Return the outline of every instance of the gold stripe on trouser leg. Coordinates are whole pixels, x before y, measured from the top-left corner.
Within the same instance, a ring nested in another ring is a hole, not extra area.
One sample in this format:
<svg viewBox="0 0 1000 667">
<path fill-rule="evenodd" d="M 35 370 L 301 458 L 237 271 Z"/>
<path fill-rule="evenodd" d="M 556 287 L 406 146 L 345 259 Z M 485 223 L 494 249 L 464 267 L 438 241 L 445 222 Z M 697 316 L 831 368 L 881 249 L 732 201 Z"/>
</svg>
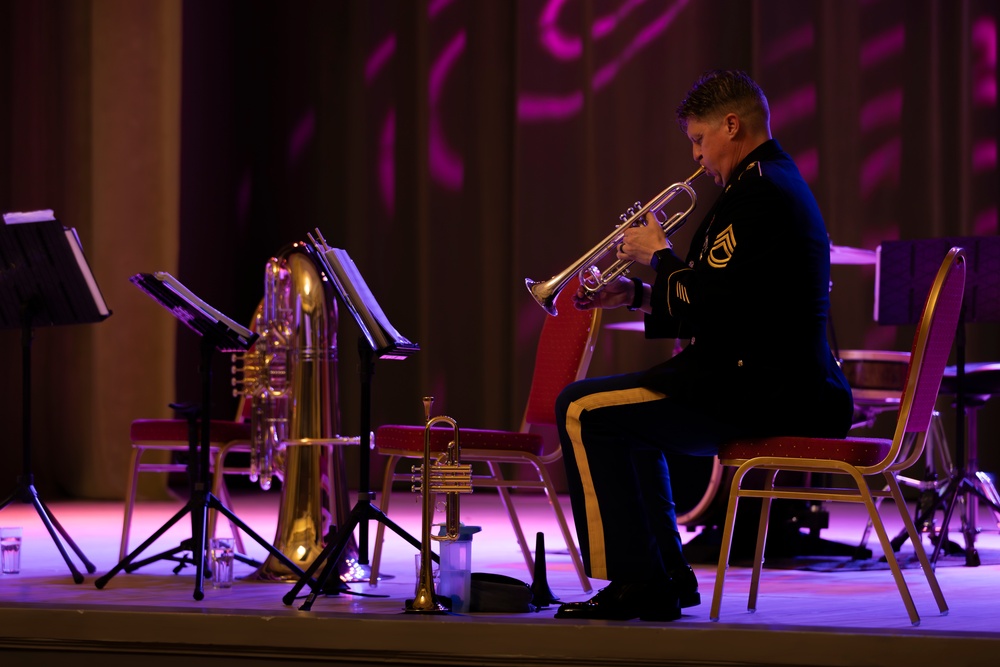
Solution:
<svg viewBox="0 0 1000 667">
<path fill-rule="evenodd" d="M 582 440 L 580 416 L 583 411 L 629 404 L 634 404 L 663 399 L 665 394 L 640 387 L 592 394 L 572 402 L 568 409 L 566 427 L 573 449 L 584 495 L 590 557 L 590 576 L 600 579 L 608 579 L 603 523 L 589 463 Z"/>
</svg>

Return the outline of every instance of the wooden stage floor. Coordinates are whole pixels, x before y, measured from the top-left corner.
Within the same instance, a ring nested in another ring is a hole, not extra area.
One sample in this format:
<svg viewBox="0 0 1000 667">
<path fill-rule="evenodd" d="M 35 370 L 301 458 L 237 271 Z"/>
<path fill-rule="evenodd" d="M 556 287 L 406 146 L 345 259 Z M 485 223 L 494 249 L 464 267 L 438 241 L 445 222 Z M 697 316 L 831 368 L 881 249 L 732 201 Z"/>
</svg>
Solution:
<svg viewBox="0 0 1000 667">
<path fill-rule="evenodd" d="M 993 515 L 982 513 L 978 543 L 986 564 L 966 568 L 963 557 L 942 558 L 937 570 L 951 613 L 939 615 L 921 574 L 913 569 L 905 573 L 923 622 L 912 627 L 888 570 L 814 571 L 765 568 L 757 613 L 746 613 L 749 569 L 730 567 L 720 623 L 708 620 L 715 566 L 696 565 L 703 602 L 673 623 L 570 621 L 553 619 L 555 606 L 527 614 L 414 615 L 401 613 L 415 586 L 414 549 L 392 533 L 387 539 L 382 571 L 388 576 L 375 587 L 352 582 L 350 593 L 319 597 L 309 612 L 281 600 L 292 584 L 239 580 L 253 572 L 252 566 L 238 562 L 234 587 L 216 590 L 206 580 L 204 601 L 194 601 L 194 567 L 172 574 L 174 563 L 161 561 L 113 578 L 100 590 L 94 581 L 117 564 L 122 512 L 121 502 L 49 502 L 50 509 L 98 570 L 76 585 L 32 506 L 15 502 L 0 512 L 0 525 L 25 528 L 21 574 L 0 576 L 0 658 L 4 665 L 63 665 L 82 658 L 105 665 L 244 665 L 319 664 L 344 665 L 935 665 L 996 665 L 1000 659 L 1000 540 Z M 472 541 L 473 570 L 532 580 L 494 493 L 484 491 L 462 498 L 462 521 L 484 528 Z M 545 533 L 547 583 L 563 602 L 587 598 L 574 574 L 544 496 L 517 495 L 526 534 Z M 243 492 L 232 501 L 231 509 L 263 537 L 273 539 L 279 492 Z M 133 549 L 184 505 L 179 502 L 141 502 L 131 536 Z M 831 506 L 831 526 L 822 537 L 856 545 L 864 526 L 863 508 Z M 419 496 L 402 493 L 395 496 L 390 516 L 412 535 L 420 536 Z M 187 517 L 142 554 L 150 556 L 174 547 L 191 534 Z M 251 540 L 247 546 L 248 555 L 260 559 L 266 551 Z M 595 591 L 607 582 L 594 580 Z"/>
</svg>

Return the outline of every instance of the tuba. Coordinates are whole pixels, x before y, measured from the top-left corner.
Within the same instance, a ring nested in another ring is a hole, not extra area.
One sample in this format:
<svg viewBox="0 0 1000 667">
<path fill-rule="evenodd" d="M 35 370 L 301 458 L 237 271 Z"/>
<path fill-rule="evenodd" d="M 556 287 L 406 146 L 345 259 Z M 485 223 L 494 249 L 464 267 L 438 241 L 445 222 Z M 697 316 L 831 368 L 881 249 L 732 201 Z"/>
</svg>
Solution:
<svg viewBox="0 0 1000 667">
<path fill-rule="evenodd" d="M 344 525 L 348 520 L 349 508 L 343 447 L 327 447 L 332 444 L 353 444 L 359 440 L 337 437 L 339 422 L 337 383 L 337 308 L 333 290 L 311 245 L 296 242 L 268 261 L 265 268 L 264 299 L 253 320 L 259 337 L 252 349 L 235 360 L 233 385 L 251 404 L 251 434 L 250 477 L 267 491 L 276 475 L 283 482 L 274 547 L 304 571 L 321 553 L 331 524 Z M 287 581 L 298 577 L 272 555 L 267 558 L 251 579 Z M 338 570 L 342 581 L 364 579 L 355 573 L 358 550 L 352 535 Z"/>
<path fill-rule="evenodd" d="M 568 268 L 546 281 L 525 280 L 526 286 L 539 305 L 551 316 L 557 315 L 555 302 L 558 295 L 574 275 L 578 275 L 586 295 L 593 297 L 620 276 L 627 273 L 634 261 L 618 260 L 604 270 L 598 269 L 597 262 L 609 255 L 613 255 L 624 236 L 624 228 L 645 224 L 645 215 L 652 212 L 668 237 L 681 227 L 696 207 L 697 195 L 691 184 L 706 171 L 700 165 L 697 170 L 684 181 L 670 185 L 645 206 L 638 202 L 628 209 L 627 213 L 620 216 L 622 223 L 610 234 Z M 668 218 L 661 220 L 660 215 L 663 208 L 681 193 L 687 194 L 691 202 L 686 209 L 677 212 Z"/>
</svg>

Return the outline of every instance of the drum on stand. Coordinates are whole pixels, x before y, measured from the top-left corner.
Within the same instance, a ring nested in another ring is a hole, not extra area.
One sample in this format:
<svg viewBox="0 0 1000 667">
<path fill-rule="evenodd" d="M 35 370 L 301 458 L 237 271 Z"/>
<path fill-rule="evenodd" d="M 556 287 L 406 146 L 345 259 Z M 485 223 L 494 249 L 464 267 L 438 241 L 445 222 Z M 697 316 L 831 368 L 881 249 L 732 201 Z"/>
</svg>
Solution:
<svg viewBox="0 0 1000 667">
<path fill-rule="evenodd" d="M 841 369 L 852 389 L 855 406 L 855 418 L 852 428 L 873 426 L 875 418 L 882 412 L 898 410 L 908 371 L 911 356 L 909 352 L 868 350 L 841 350 Z M 950 477 L 953 466 L 939 414 L 934 411 L 925 446 L 923 480 L 896 474 L 897 480 L 901 485 L 917 489 L 921 493 L 917 509 L 928 503 L 933 504 L 943 486 Z M 917 521 L 918 530 L 925 533 L 935 533 L 933 515 Z M 866 548 L 873 527 L 869 518 L 862 535 L 859 548 Z M 909 433 L 903 444 L 903 457 L 912 451 L 914 440 Z M 891 540 L 896 551 L 906 538 L 905 530 Z"/>
<path fill-rule="evenodd" d="M 856 411 L 854 427 L 865 425 L 871 427 L 876 416 L 882 412 L 898 409 L 901 396 L 905 385 L 910 359 L 910 352 L 870 350 L 840 350 L 841 368 L 852 390 Z"/>
<path fill-rule="evenodd" d="M 685 542 L 683 549 L 685 557 L 690 563 L 717 563 L 721 538 L 721 528 L 725 521 L 729 488 L 736 469 L 722 466 L 716 456 L 695 456 L 664 452 L 670 474 L 671 487 L 678 527 L 686 527 L 689 532 L 701 531 Z"/>
<path fill-rule="evenodd" d="M 721 525 L 725 518 L 726 494 L 720 492 L 724 478 L 731 479 L 731 475 L 726 475 L 724 468 L 715 456 L 693 456 L 681 454 L 665 453 L 670 474 L 671 486 L 678 525 L 693 529 L 700 526 L 710 526 Z"/>
</svg>

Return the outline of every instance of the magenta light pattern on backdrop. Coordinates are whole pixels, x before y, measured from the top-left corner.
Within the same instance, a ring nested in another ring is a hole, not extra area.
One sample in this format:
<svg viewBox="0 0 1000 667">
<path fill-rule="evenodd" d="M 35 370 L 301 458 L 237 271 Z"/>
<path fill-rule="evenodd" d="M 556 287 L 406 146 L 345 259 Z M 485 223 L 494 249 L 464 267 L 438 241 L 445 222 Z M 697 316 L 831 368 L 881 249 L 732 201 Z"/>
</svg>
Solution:
<svg viewBox="0 0 1000 667">
<path fill-rule="evenodd" d="M 604 91 L 624 67 L 665 34 L 691 0 L 626 0 L 597 3 L 589 37 L 599 57 L 589 82 L 591 92 Z M 860 197 L 866 201 L 885 188 L 900 188 L 902 145 L 899 129 L 905 102 L 901 80 L 889 76 L 871 87 L 858 112 L 857 129 L 864 138 L 864 152 L 858 173 Z M 431 181 L 445 191 L 460 192 L 464 182 L 464 158 L 447 140 L 441 112 L 442 99 L 466 50 L 466 30 L 456 29 L 436 52 L 430 54 L 428 136 L 428 164 Z M 552 62 L 575 66 L 584 55 L 585 36 L 566 26 L 579 16 L 579 0 L 549 0 L 542 5 L 535 23 L 538 53 Z M 971 88 L 973 112 L 996 111 L 997 30 L 993 17 L 983 16 L 974 20 L 970 38 L 974 64 Z M 562 122 L 582 112 L 584 89 L 552 90 L 529 88 L 518 92 L 516 114 L 520 123 Z M 817 122 L 819 94 L 815 80 L 777 91 L 771 102 L 774 135 L 802 123 Z M 905 56 L 906 32 L 903 22 L 893 23 L 862 40 L 857 59 L 862 75 L 890 65 L 897 70 Z M 816 48 L 815 24 L 807 20 L 784 30 L 762 45 L 759 66 L 779 70 L 783 64 L 806 56 Z M 385 108 L 379 121 L 378 180 L 381 202 L 390 214 L 394 213 L 395 108 Z M 396 54 L 396 34 L 390 34 L 375 45 L 365 66 L 365 81 L 370 86 L 386 71 Z M 974 137 L 969 166 L 974 175 L 997 170 L 996 137 L 992 133 Z M 807 182 L 817 183 L 822 156 L 817 145 L 798 146 L 793 154 Z M 293 161 L 315 132 L 315 118 L 306 114 L 290 138 L 289 159 Z M 641 9 L 653 15 L 615 51 L 606 48 L 612 38 Z M 997 233 L 997 208 L 991 205 L 974 213 L 972 234 Z M 428 6 L 428 18 L 432 23 L 454 4 L 454 0 L 436 0 Z M 873 231 L 881 240 L 898 234 L 898 222 L 886 221 L 887 227 Z"/>
<path fill-rule="evenodd" d="M 987 115 L 995 117 L 997 102 L 997 26 L 993 17 L 982 16 L 974 21 L 971 38 L 973 63 L 972 99 L 974 108 L 985 110 Z M 975 139 L 972 151 L 972 173 L 986 173 L 995 172 L 997 168 L 997 145 L 996 136 L 983 136 Z M 998 233 L 998 211 L 995 203 L 974 213 L 972 234 L 977 235 L 989 235 Z"/>
<path fill-rule="evenodd" d="M 448 144 L 441 123 L 440 102 L 454 66 L 466 50 L 466 32 L 460 29 L 447 42 L 441 51 L 432 55 L 429 85 L 428 167 L 431 179 L 437 185 L 448 191 L 460 191 L 464 180 L 464 166 L 461 156 Z M 627 46 L 615 57 L 597 69 L 590 83 L 594 91 L 602 90 L 613 79 L 623 66 L 657 39 L 670 25 L 690 0 L 674 0 L 665 4 L 660 0 L 627 0 L 603 15 L 596 17 L 590 37 L 597 42 L 612 34 L 624 19 L 638 8 L 648 3 L 663 4 L 664 10 L 627 42 Z M 538 40 L 546 55 L 556 61 L 576 61 L 582 57 L 583 41 L 581 36 L 568 33 L 560 28 L 559 17 L 572 0 L 551 0 L 543 7 L 538 20 Z M 557 122 L 571 117 L 582 111 L 583 91 L 577 90 L 557 95 L 542 91 L 522 92 L 518 100 L 518 119 L 522 122 Z M 390 215 L 394 213 L 395 186 L 394 177 L 395 109 L 386 109 L 380 123 L 378 179 L 381 202 Z M 365 81 L 370 86 L 388 66 L 396 52 L 396 36 L 392 33 L 376 45 L 365 66 Z M 428 7 L 429 18 L 433 21 L 454 0 L 437 0 Z"/>
<path fill-rule="evenodd" d="M 643 26 L 633 38 L 629 39 L 621 52 L 596 68 L 591 83 L 592 90 L 597 92 L 604 88 L 626 64 L 660 37 L 670 26 L 679 14 L 688 4 L 690 0 L 676 0 L 667 3 L 661 0 L 655 4 L 663 6 L 663 11 Z M 584 97 L 584 90 L 574 90 L 559 94 L 540 91 L 520 91 L 518 98 L 518 119 L 522 122 L 560 121 L 575 115 L 581 111 Z M 559 26 L 559 17 L 571 0 L 550 0 L 540 15 L 538 25 L 539 42 L 546 54 L 555 60 L 562 61 L 578 60 L 583 54 L 583 37 L 564 32 Z M 651 0 L 629 0 L 607 14 L 596 17 L 591 32 L 591 37 L 596 44 L 611 34 L 628 15 Z M 599 8 L 607 6 L 602 3 Z"/>
</svg>

